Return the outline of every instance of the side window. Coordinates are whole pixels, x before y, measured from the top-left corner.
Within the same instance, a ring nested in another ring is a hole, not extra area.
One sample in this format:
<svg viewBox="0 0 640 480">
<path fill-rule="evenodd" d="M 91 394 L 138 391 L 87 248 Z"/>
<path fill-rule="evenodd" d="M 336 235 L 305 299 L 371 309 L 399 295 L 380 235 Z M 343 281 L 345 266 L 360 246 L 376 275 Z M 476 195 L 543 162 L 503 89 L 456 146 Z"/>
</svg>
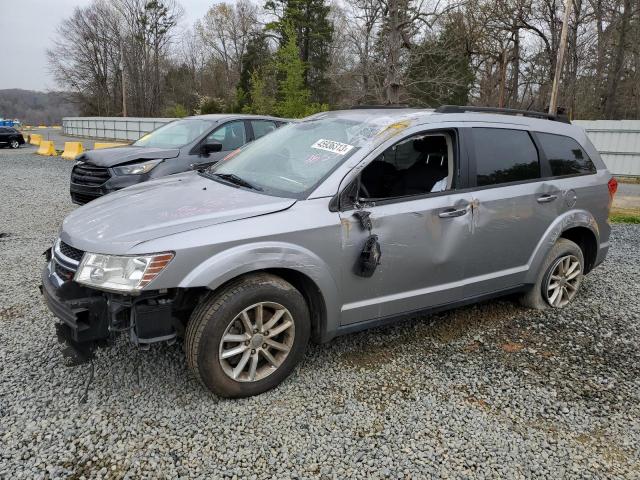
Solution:
<svg viewBox="0 0 640 480">
<path fill-rule="evenodd" d="M 254 135 L 254 139 L 258 139 L 267 134 L 273 131 L 277 128 L 275 123 L 271 121 L 259 120 L 251 120 L 251 124 L 253 131 Z"/>
<path fill-rule="evenodd" d="M 553 176 L 584 174 L 596 173 L 596 168 L 586 153 L 578 143 L 572 138 L 560 135 L 541 133 L 536 133 L 537 136 L 548 159 Z"/>
<path fill-rule="evenodd" d="M 385 199 L 419 195 L 451 189 L 454 169 L 453 148 L 452 136 L 448 133 L 434 133 L 430 132 L 414 135 L 402 140 L 386 150 L 363 169 L 360 175 L 359 197 L 373 199 Z"/>
<path fill-rule="evenodd" d="M 476 180 L 477 186 L 485 186 L 534 179 L 540 178 L 540 166 L 537 150 L 528 132 L 519 130 L 487 128 L 473 128 L 473 137 L 475 146 L 476 168 Z"/>
<path fill-rule="evenodd" d="M 229 151 L 234 150 L 242 146 L 246 143 L 246 137 L 244 123 L 243 121 L 232 121 L 218 128 L 207 137 L 207 140 L 219 142 L 223 144 L 222 151 Z"/>
</svg>

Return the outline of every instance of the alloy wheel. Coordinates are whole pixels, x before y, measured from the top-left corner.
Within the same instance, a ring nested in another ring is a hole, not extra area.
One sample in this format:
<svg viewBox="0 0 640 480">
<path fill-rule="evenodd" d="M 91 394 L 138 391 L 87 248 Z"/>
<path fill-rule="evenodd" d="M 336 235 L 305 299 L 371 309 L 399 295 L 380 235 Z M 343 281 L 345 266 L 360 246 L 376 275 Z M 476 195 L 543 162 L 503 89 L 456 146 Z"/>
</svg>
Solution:
<svg viewBox="0 0 640 480">
<path fill-rule="evenodd" d="M 19 142 L 16 140 L 12 140 L 10 143 L 11 148 L 16 149 L 19 147 Z"/>
<path fill-rule="evenodd" d="M 235 317 L 227 327 L 222 337 L 219 347 L 219 362 L 226 375 L 238 382 L 251 382 L 261 380 L 276 371 L 286 359 L 294 343 L 295 333 L 295 327 L 293 319 L 289 311 L 283 306 L 274 302 L 260 302 L 246 308 Z"/>
<path fill-rule="evenodd" d="M 577 293 L 580 281 L 582 270 L 582 266 L 579 259 L 573 255 L 567 255 L 557 259 L 550 270 L 551 273 L 547 282 L 545 293 L 545 297 L 548 303 L 553 307 L 559 308 L 565 306 L 574 298 Z"/>
</svg>

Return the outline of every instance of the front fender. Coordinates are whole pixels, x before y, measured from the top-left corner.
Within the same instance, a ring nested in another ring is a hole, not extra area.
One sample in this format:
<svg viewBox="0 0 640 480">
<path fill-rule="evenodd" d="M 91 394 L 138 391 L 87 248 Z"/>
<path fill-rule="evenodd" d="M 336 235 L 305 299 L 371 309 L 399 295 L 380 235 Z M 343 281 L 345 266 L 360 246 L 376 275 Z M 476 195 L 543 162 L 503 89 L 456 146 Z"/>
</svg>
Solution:
<svg viewBox="0 0 640 480">
<path fill-rule="evenodd" d="M 581 227 L 585 227 L 592 231 L 596 238 L 596 244 L 600 247 L 600 231 L 597 223 L 592 214 L 585 210 L 575 209 L 567 212 L 557 218 L 548 228 L 537 245 L 528 263 L 529 267 L 527 274 L 525 278 L 525 283 L 535 283 L 541 266 L 550 250 L 563 233 L 570 228 Z"/>
<path fill-rule="evenodd" d="M 327 311 L 327 330 L 331 331 L 338 326 L 339 318 L 339 304 L 338 287 L 330 268 L 321 258 L 311 251 L 302 247 L 284 242 L 260 242 L 241 245 L 225 250 L 210 257 L 196 267 L 183 278 L 178 286 L 182 288 L 205 287 L 214 290 L 230 280 L 244 274 L 256 271 L 276 268 L 294 270 L 307 276 L 314 282 L 322 294 Z"/>
</svg>

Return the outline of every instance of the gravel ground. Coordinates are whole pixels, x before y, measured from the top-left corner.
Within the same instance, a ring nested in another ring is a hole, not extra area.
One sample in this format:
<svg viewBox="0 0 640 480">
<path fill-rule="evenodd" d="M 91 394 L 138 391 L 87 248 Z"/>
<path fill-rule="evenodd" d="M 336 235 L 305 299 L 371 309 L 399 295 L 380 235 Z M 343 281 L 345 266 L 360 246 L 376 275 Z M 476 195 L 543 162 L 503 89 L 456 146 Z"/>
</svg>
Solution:
<svg viewBox="0 0 640 480">
<path fill-rule="evenodd" d="M 99 354 L 95 362 L 95 378 L 84 405 L 79 400 L 90 366 L 68 367 L 54 338 L 53 320 L 37 293 L 43 252 L 54 237 L 63 216 L 74 208 L 68 200 L 67 185 L 71 162 L 0 150 L 0 233 L 8 234 L 0 242 L 0 478 L 132 478 L 136 477 L 271 478 L 574 478 L 640 478 L 640 389 L 639 308 L 640 226 L 614 226 L 612 247 L 607 262 L 587 277 L 579 299 L 564 311 L 542 312 L 525 310 L 504 299 L 340 338 L 327 345 L 312 345 L 306 359 L 283 385 L 271 392 L 247 400 L 220 400 L 205 391 L 188 373 L 180 344 L 155 346 L 150 351 L 137 351 L 125 341 Z"/>
</svg>

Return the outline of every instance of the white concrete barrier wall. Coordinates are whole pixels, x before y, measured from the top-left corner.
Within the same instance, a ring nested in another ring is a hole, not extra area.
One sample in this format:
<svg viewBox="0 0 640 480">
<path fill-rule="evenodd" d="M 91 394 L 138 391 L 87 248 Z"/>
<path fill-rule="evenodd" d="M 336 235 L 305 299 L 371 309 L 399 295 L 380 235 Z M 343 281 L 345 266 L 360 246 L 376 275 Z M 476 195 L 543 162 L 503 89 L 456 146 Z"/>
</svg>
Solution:
<svg viewBox="0 0 640 480">
<path fill-rule="evenodd" d="M 176 118 L 154 118 L 132 117 L 121 118 L 119 117 L 64 117 L 62 123 L 63 133 L 70 136 L 105 139 L 120 141 L 135 141 L 145 134 L 175 119 Z"/>
<path fill-rule="evenodd" d="M 571 122 L 584 128 L 589 138 L 601 155 L 607 167 L 613 174 L 629 176 L 640 176 L 640 120 L 575 120 Z"/>
<path fill-rule="evenodd" d="M 640 120 L 596 120 L 592 121 L 574 120 L 573 123 L 585 128 L 590 139 L 602 156 L 605 163 L 611 172 L 618 175 L 640 176 Z M 111 117 L 64 117 L 63 122 L 63 131 L 66 135 L 93 138 L 101 138 L 119 141 L 135 141 L 145 134 L 174 119 L 175 118 Z"/>
</svg>

